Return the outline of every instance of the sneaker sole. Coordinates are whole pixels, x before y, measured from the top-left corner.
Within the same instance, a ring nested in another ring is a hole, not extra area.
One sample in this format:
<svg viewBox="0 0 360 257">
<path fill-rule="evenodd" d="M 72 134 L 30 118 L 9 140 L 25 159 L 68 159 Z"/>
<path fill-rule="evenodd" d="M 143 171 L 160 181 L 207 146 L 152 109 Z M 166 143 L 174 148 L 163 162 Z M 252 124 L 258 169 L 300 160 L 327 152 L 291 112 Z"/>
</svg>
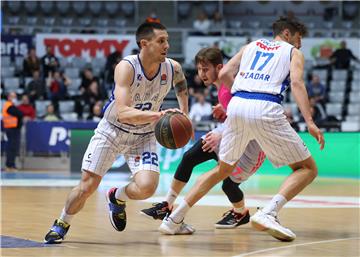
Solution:
<svg viewBox="0 0 360 257">
<path fill-rule="evenodd" d="M 63 240 L 64 239 L 60 239 L 56 240 L 48 241 L 44 240 L 44 244 L 61 244 Z"/>
<path fill-rule="evenodd" d="M 163 234 L 166 235 L 175 235 L 175 233 L 171 233 L 173 232 L 169 230 L 165 224 L 163 227 L 163 224 L 161 224 L 158 230 Z"/>
<path fill-rule="evenodd" d="M 253 220 L 251 220 L 251 223 L 252 227 L 259 231 L 263 231 L 266 232 L 275 238 L 281 241 L 289 242 L 294 240 L 296 238 L 287 235 L 277 230 L 271 229 L 268 228 L 257 222 Z"/>
<path fill-rule="evenodd" d="M 214 224 L 214 227 L 217 229 L 232 229 L 237 227 L 237 225 L 228 225 Z"/>
</svg>

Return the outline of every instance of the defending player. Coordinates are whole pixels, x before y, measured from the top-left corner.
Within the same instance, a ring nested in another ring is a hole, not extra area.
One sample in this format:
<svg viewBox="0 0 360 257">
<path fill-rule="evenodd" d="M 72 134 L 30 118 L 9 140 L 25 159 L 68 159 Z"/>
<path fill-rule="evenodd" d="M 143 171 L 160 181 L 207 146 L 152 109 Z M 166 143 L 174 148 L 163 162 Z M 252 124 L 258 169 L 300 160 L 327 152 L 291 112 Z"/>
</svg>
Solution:
<svg viewBox="0 0 360 257">
<path fill-rule="evenodd" d="M 142 210 L 141 213 L 146 216 L 155 219 L 164 219 L 165 216 L 170 214 L 174 203 L 178 195 L 189 180 L 195 166 L 211 159 L 218 161 L 218 149 L 224 127 L 221 124 L 219 127 L 208 133 L 195 143 L 184 155 L 176 171 L 173 181 L 164 201 L 151 208 Z M 265 158 L 265 156 L 256 141 L 252 141 L 249 145 L 232 175 L 223 181 L 222 188 L 229 200 L 233 205 L 233 209 L 229 210 L 220 221 L 215 224 L 215 228 L 233 228 L 249 222 L 249 210 L 245 208 L 243 193 L 239 187 L 240 183 L 245 181 L 250 176 L 260 167 Z M 218 48 L 204 48 L 199 51 L 195 58 L 195 64 L 197 68 L 199 76 L 206 86 L 215 85 L 218 91 L 218 97 L 219 103 L 214 109 L 214 115 L 221 120 L 225 120 L 226 114 L 223 108 L 226 108 L 232 96 L 229 89 L 222 85 L 218 77 L 218 75 L 223 66 L 222 54 Z M 180 230 L 175 233 L 181 233 L 185 234 L 191 231 Z"/>
<path fill-rule="evenodd" d="M 162 233 L 169 234 L 177 230 L 180 225 L 171 220 L 183 220 L 188 210 L 216 184 L 229 176 L 251 140 L 255 139 L 259 144 L 271 162 L 277 167 L 288 165 L 293 171 L 283 183 L 277 195 L 274 196 L 270 203 L 251 217 L 252 226 L 260 230 L 265 231 L 279 240 L 288 241 L 293 241 L 297 237 L 291 230 L 281 226 L 277 218 L 278 213 L 285 204 L 299 193 L 317 177 L 317 168 L 314 160 L 304 143 L 287 121 L 281 104 L 282 94 L 291 83 L 292 93 L 306 121 L 309 132 L 320 144 L 320 150 L 324 147 L 324 137 L 311 118 L 309 102 L 303 79 L 304 65 L 304 56 L 298 49 L 301 45 L 301 37 L 306 34 L 306 27 L 298 21 L 288 18 L 281 18 L 273 23 L 274 40 L 261 39 L 252 42 L 241 49 L 226 65 L 220 72 L 220 80 L 226 85 L 232 85 L 232 92 L 234 96 L 229 103 L 223 136 L 220 146 L 220 168 L 202 175 L 196 184 L 187 195 L 184 200 L 161 225 L 159 229 Z"/>
<path fill-rule="evenodd" d="M 115 85 L 112 95 L 108 103 L 104 108 L 104 117 L 99 123 L 84 155 L 82 166 L 82 175 L 80 184 L 73 189 L 68 197 L 64 208 L 59 219 L 55 220 L 54 224 L 45 237 L 45 243 L 58 243 L 62 241 L 69 229 L 71 220 L 75 214 L 81 210 L 87 199 L 97 188 L 106 172 L 109 170 L 117 155 L 123 154 L 133 175 L 132 181 L 123 188 L 112 188 L 106 194 L 109 205 L 111 223 L 116 230 L 121 231 L 125 229 L 126 221 L 125 202 L 130 199 L 134 200 L 145 199 L 151 196 L 157 188 L 159 176 L 159 167 L 154 130 L 154 124 L 162 116 L 164 112 L 159 111 L 164 98 L 174 84 L 181 112 L 188 113 L 188 101 L 187 84 L 180 65 L 173 60 L 166 58 L 169 47 L 168 40 L 168 34 L 165 27 L 158 23 L 144 23 L 137 28 L 136 35 L 137 43 L 140 48 L 140 55 L 131 55 L 126 57 L 116 66 L 114 75 Z"/>
</svg>

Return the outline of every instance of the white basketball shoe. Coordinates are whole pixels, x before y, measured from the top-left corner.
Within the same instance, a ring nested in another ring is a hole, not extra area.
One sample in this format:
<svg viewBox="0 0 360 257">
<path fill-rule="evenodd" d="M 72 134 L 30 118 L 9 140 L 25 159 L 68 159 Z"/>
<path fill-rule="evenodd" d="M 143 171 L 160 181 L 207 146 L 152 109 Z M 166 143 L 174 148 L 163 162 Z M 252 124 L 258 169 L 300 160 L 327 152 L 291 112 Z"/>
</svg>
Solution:
<svg viewBox="0 0 360 257">
<path fill-rule="evenodd" d="M 266 232 L 275 238 L 281 241 L 288 241 L 286 242 L 293 241 L 296 237 L 296 235 L 289 229 L 280 225 L 278 218 L 266 213 L 261 210 L 258 210 L 250 219 L 252 226 L 256 229 L 260 231 L 264 231 Z"/>
<path fill-rule="evenodd" d="M 159 230 L 162 234 L 169 235 L 189 235 L 194 233 L 195 231 L 195 229 L 191 226 L 183 222 L 179 223 L 175 223 L 169 216 L 165 217 L 161 224 L 159 228 Z"/>
</svg>

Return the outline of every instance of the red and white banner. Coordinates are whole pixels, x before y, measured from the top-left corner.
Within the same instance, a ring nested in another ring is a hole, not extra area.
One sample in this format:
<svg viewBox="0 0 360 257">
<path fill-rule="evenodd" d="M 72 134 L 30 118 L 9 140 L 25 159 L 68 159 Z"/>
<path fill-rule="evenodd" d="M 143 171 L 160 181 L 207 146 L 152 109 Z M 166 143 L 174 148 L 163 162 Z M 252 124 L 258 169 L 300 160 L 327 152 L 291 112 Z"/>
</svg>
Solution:
<svg viewBox="0 0 360 257">
<path fill-rule="evenodd" d="M 189 36 L 185 44 L 185 63 L 193 63 L 196 53 L 201 49 L 205 47 L 210 47 L 216 44 L 226 55 L 231 56 L 235 55 L 239 51 L 242 46 L 246 44 L 247 40 L 245 37 L 209 37 Z M 303 38 L 302 41 L 302 46 L 300 50 L 302 51 L 306 60 L 314 60 L 318 58 L 328 58 L 339 46 L 341 41 L 344 40 L 347 44 L 347 48 L 351 50 L 356 57 L 360 58 L 360 39 L 356 38 L 340 38 L 336 39 L 324 38 Z"/>
<path fill-rule="evenodd" d="M 131 35 L 115 35 L 71 34 L 36 34 L 36 50 L 38 55 L 41 56 L 45 55 L 46 51 L 46 46 L 50 46 L 53 50 L 54 54 L 58 57 L 70 58 L 77 57 L 85 58 L 88 61 L 96 57 L 102 57 L 106 58 L 109 54 L 117 50 L 125 56 L 130 55 L 132 50 L 138 48 L 135 37 Z"/>
</svg>

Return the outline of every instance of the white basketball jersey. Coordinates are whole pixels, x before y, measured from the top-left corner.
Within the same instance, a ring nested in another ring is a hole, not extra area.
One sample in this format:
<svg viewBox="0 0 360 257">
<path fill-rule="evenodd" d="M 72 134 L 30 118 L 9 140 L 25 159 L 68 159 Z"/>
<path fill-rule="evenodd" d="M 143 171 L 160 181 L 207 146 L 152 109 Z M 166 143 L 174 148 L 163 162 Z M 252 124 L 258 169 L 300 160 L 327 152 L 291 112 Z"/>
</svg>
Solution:
<svg viewBox="0 0 360 257">
<path fill-rule="evenodd" d="M 147 78 L 143 71 L 143 67 L 138 55 L 130 55 L 123 59 L 131 64 L 134 70 L 134 76 L 133 81 L 130 87 L 131 100 L 130 107 L 145 111 L 151 110 L 152 111 L 159 111 L 163 102 L 163 100 L 171 88 L 173 83 L 173 77 L 174 75 L 173 66 L 170 60 L 167 57 L 164 62 L 160 64 L 157 74 L 152 78 Z M 118 110 L 115 108 L 114 101 L 114 95 L 113 92 L 108 102 L 103 109 L 105 119 L 112 124 L 120 128 L 133 133 L 146 133 L 154 131 L 154 126 L 155 124 L 135 125 L 120 123 L 117 118 L 118 114 Z"/>
<path fill-rule="evenodd" d="M 231 92 L 234 93 L 238 91 L 242 91 L 266 93 L 277 95 L 286 90 L 290 83 L 289 74 L 290 76 L 290 69 L 291 51 L 294 46 L 286 42 L 263 39 L 259 39 L 250 43 L 245 49 L 241 61 L 239 69 L 234 81 Z"/>
</svg>

